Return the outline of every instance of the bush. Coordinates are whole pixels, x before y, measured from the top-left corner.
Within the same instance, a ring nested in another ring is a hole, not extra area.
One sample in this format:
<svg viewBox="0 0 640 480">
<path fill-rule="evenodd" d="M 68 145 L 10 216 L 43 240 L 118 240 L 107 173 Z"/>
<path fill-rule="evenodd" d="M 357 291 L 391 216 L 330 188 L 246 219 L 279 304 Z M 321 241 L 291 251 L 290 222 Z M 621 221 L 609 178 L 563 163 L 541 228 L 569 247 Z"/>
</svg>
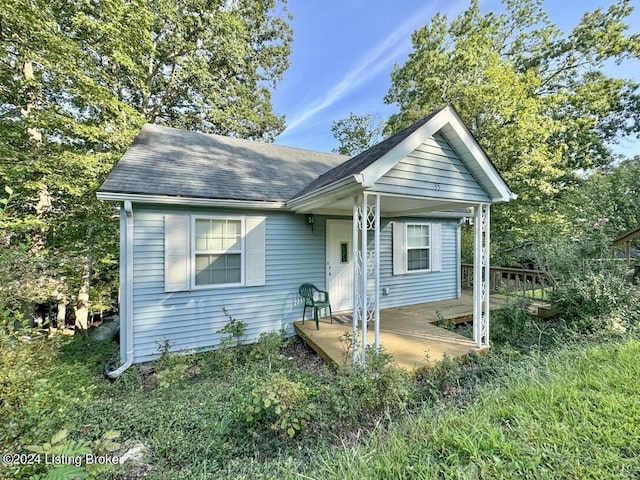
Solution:
<svg viewBox="0 0 640 480">
<path fill-rule="evenodd" d="M 327 421 L 332 425 L 337 421 L 342 424 L 358 425 L 367 417 L 374 417 L 389 416 L 391 412 L 402 411 L 416 398 L 416 389 L 414 377 L 405 370 L 392 365 L 392 357 L 384 352 L 378 352 L 370 346 L 367 350 L 367 363 L 365 367 L 358 365 L 349 365 L 339 368 L 331 383 L 323 393 L 322 403 L 327 405 Z"/>
<path fill-rule="evenodd" d="M 313 418 L 315 411 L 315 404 L 308 402 L 309 390 L 305 385 L 288 380 L 281 372 L 273 375 L 260 386 L 256 387 L 252 392 L 252 404 L 247 407 L 246 420 L 251 424 L 267 423 L 271 429 L 277 432 L 285 433 L 290 437 L 294 437 Z"/>
<path fill-rule="evenodd" d="M 570 325 L 580 331 L 586 333 L 592 333 L 612 326 L 608 320 L 618 312 L 628 309 L 635 301 L 637 294 L 635 287 L 625 282 L 624 271 L 618 262 L 611 260 L 602 260 L 598 261 L 581 261 L 572 272 L 565 276 L 556 288 L 553 299 L 556 304 L 563 312 Z"/>
<path fill-rule="evenodd" d="M 491 326 L 490 335 L 492 344 L 498 346 L 509 344 L 513 346 L 520 346 L 528 342 L 525 340 L 529 337 L 531 326 L 531 314 L 529 310 L 531 303 L 531 299 L 527 297 L 518 296 L 516 297 L 508 297 L 507 303 L 491 314 Z"/>
<path fill-rule="evenodd" d="M 538 252 L 539 262 L 543 266 L 554 283 L 554 290 L 551 299 L 561 311 L 568 327 L 578 334 L 590 334 L 609 330 L 613 327 L 618 330 L 633 327 L 638 324 L 638 315 L 640 303 L 638 289 L 626 281 L 627 264 L 613 258 L 607 246 L 607 239 L 602 237 L 602 233 L 598 231 L 589 236 L 575 242 L 555 238 L 552 244 L 541 245 Z"/>
</svg>

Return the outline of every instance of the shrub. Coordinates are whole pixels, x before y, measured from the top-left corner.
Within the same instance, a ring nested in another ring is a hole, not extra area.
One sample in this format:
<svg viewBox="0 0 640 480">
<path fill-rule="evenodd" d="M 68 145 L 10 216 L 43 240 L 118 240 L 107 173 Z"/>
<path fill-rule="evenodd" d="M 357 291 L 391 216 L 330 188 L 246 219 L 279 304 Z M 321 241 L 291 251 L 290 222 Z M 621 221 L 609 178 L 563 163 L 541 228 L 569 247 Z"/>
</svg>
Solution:
<svg viewBox="0 0 640 480">
<path fill-rule="evenodd" d="M 571 326 L 586 333 L 592 333 L 612 325 L 606 319 L 616 312 L 626 309 L 634 302 L 634 298 L 637 294 L 634 287 L 625 282 L 623 270 L 617 262 L 610 260 L 601 260 L 599 261 L 585 261 L 579 262 L 574 271 L 565 276 L 556 288 L 553 298 L 559 308 L 563 311 Z"/>
<path fill-rule="evenodd" d="M 281 349 L 287 346 L 287 342 L 284 331 L 280 332 L 263 332 L 260 336 L 257 343 L 251 346 L 250 357 L 253 361 L 265 361 L 270 369 L 275 361 L 282 358 Z"/>
<path fill-rule="evenodd" d="M 432 401 L 443 395 L 447 395 L 459 389 L 459 379 L 461 371 L 460 364 L 456 361 L 445 354 L 442 359 L 429 368 L 421 370 L 417 372 L 417 379 L 420 386 L 421 394 L 422 398 Z"/>
<path fill-rule="evenodd" d="M 490 335 L 492 344 L 499 346 L 509 344 L 513 346 L 523 345 L 529 335 L 531 326 L 531 315 L 529 309 L 531 302 L 530 298 L 519 296 L 513 297 L 508 297 L 507 303 L 491 314 L 491 326 Z"/>
<path fill-rule="evenodd" d="M 557 307 L 562 311 L 568 327 L 578 334 L 602 332 L 615 326 L 625 328 L 638 324 L 638 289 L 626 282 L 626 264 L 611 257 L 607 240 L 600 231 L 595 231 L 590 236 L 586 236 L 578 241 L 571 241 L 555 238 L 551 244 L 541 244 L 538 252 L 539 262 L 544 267 L 554 284 L 552 299 Z M 621 321 L 622 325 L 613 325 Z"/>
<path fill-rule="evenodd" d="M 415 399 L 415 382 L 412 376 L 405 370 L 392 365 L 392 357 L 382 351 L 379 352 L 369 346 L 366 351 L 367 361 L 365 368 L 357 364 L 347 365 L 338 369 L 335 377 L 323 393 L 323 398 L 322 402 L 326 404 L 327 422 L 332 423 L 339 422 L 349 424 L 358 424 L 366 417 L 370 416 L 377 417 L 388 414 L 392 411 L 403 410 Z"/>
<path fill-rule="evenodd" d="M 308 402 L 309 390 L 305 385 L 288 380 L 282 373 L 275 373 L 264 384 L 255 388 L 252 392 L 252 403 L 247 407 L 246 420 L 253 425 L 264 422 L 268 424 L 271 429 L 277 432 L 286 433 L 289 437 L 293 437 L 305 427 L 314 415 L 316 405 Z"/>
</svg>

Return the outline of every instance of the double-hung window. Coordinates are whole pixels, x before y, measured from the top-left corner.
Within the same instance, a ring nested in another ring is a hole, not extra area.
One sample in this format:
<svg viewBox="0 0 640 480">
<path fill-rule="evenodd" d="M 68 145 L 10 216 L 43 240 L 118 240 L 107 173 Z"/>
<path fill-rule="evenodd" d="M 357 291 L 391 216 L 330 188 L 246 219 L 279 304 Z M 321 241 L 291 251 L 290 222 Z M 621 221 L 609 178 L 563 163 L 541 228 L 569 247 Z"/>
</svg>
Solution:
<svg viewBox="0 0 640 480">
<path fill-rule="evenodd" d="M 425 271 L 431 269 L 431 233 L 429 224 L 414 224 L 410 223 L 406 225 L 407 251 L 407 271 Z"/>
<path fill-rule="evenodd" d="M 241 219 L 225 218 L 197 218 L 193 219 L 195 223 L 194 236 L 194 265 L 195 271 L 194 286 L 208 286 L 238 284 L 242 284 L 243 246 L 243 223 Z"/>
</svg>

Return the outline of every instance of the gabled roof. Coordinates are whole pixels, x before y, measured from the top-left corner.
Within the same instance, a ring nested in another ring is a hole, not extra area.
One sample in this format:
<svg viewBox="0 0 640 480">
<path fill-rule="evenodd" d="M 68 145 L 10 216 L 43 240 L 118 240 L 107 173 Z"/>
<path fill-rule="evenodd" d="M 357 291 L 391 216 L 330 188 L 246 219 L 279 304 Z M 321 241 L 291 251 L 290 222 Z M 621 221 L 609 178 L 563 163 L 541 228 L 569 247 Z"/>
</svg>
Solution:
<svg viewBox="0 0 640 480">
<path fill-rule="evenodd" d="M 323 174 L 295 195 L 298 197 L 350 176 L 361 172 L 387 153 L 430 120 L 430 119 L 439 112 L 436 111 L 419 121 L 407 127 L 377 144 L 344 162 Z"/>
<path fill-rule="evenodd" d="M 461 189 L 452 189 L 446 198 L 436 192 L 441 189 L 430 170 L 422 173 L 422 182 L 437 187 L 414 188 L 409 195 L 401 184 L 399 195 L 395 192 L 396 201 L 404 192 L 405 204 L 413 210 L 441 208 L 457 208 L 484 202 L 503 202 L 516 198 L 454 109 L 449 106 L 437 111 L 354 157 L 323 153 L 246 140 L 179 130 L 147 123 L 97 193 L 99 198 L 109 200 L 126 200 L 174 203 L 280 208 L 284 206 L 295 211 L 350 208 L 350 201 L 342 205 L 349 196 L 365 190 L 376 191 L 376 182 L 384 180 L 385 175 L 436 134 L 443 136 L 446 144 L 456 152 L 456 161 L 463 162 L 465 174 L 481 196 L 465 194 Z M 386 199 L 389 210 L 400 211 L 392 199 Z"/>
<path fill-rule="evenodd" d="M 350 191 L 355 184 L 366 189 L 376 190 L 375 183 L 422 144 L 426 140 L 439 132 L 455 150 L 482 189 L 486 192 L 491 202 L 505 202 L 517 198 L 471 133 L 466 127 L 459 115 L 452 106 L 448 105 L 408 127 L 324 174 L 300 191 L 288 204 L 298 209 L 310 206 L 313 199 L 317 205 L 317 198 L 330 191 L 339 196 L 338 191 Z M 429 192 L 425 192 L 425 197 L 429 197 Z"/>
<path fill-rule="evenodd" d="M 267 202 L 284 202 L 329 169 L 345 161 L 348 157 L 234 138 L 180 130 L 157 125 L 146 124 L 127 151 L 114 168 L 100 189 L 102 199 L 108 197 L 110 193 L 155 196 L 163 196 Z"/>
</svg>

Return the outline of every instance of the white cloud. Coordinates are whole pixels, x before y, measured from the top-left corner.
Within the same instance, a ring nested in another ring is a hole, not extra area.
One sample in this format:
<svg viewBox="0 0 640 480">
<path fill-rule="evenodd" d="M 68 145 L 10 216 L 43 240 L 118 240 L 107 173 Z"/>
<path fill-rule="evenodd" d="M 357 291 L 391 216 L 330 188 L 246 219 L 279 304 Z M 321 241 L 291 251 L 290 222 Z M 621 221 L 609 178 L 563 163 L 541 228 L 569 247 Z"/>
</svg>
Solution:
<svg viewBox="0 0 640 480">
<path fill-rule="evenodd" d="M 429 5 L 410 15 L 407 20 L 367 53 L 354 68 L 350 71 L 320 99 L 310 105 L 302 112 L 296 115 L 289 121 L 286 129 L 283 134 L 291 133 L 320 112 L 328 108 L 338 101 L 368 82 L 384 70 L 389 70 L 393 62 L 399 60 L 401 56 L 408 53 L 411 47 L 410 37 L 412 32 L 425 23 L 437 11 L 437 7 L 440 2 L 429 2 Z M 452 10 L 458 7 L 454 6 Z"/>
</svg>

